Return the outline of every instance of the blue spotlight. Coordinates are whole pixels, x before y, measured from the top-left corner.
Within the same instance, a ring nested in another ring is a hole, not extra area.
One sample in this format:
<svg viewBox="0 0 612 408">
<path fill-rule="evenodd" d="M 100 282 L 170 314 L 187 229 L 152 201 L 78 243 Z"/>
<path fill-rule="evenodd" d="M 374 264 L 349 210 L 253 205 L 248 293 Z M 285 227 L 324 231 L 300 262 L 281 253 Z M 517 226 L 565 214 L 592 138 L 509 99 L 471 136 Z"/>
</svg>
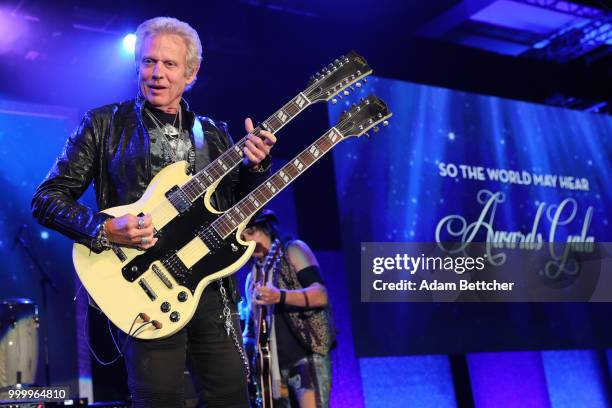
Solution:
<svg viewBox="0 0 612 408">
<path fill-rule="evenodd" d="M 537 49 L 541 49 L 547 46 L 551 42 L 547 39 L 545 39 L 541 41 L 532 45 L 532 47 Z"/>
<path fill-rule="evenodd" d="M 49 233 L 46 231 L 42 231 L 40 234 L 41 239 L 46 240 L 49 238 Z"/>
<path fill-rule="evenodd" d="M 123 41 L 123 47 L 125 51 L 131 54 L 134 54 L 135 49 L 136 35 L 132 33 L 131 33 L 124 36 Z"/>
</svg>

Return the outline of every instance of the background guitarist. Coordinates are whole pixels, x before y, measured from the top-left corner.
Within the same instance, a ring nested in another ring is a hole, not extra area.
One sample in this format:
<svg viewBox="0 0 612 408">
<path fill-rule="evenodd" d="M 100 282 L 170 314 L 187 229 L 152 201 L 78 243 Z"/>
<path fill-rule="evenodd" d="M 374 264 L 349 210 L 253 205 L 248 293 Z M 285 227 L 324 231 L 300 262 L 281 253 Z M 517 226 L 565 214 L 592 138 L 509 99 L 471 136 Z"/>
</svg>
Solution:
<svg viewBox="0 0 612 408">
<path fill-rule="evenodd" d="M 138 28 L 135 54 L 139 91 L 134 100 L 104 106 L 88 112 L 77 129 L 70 137 L 47 177 L 36 191 L 32 203 L 33 214 L 41 224 L 54 229 L 98 252 L 109 248 L 109 242 L 146 249 L 154 245 L 158 239 L 154 237 L 155 220 L 149 215 L 139 217 L 133 214 L 112 218 L 76 201 L 93 181 L 96 192 L 98 210 L 132 203 L 139 199 L 154 176 L 166 166 L 184 159 L 188 164 L 187 172 L 199 171 L 232 145 L 225 123 L 194 115 L 182 97 L 184 92 L 194 84 L 202 57 L 202 46 L 197 32 L 188 24 L 172 18 L 160 17 L 144 21 Z M 199 396 L 206 407 L 248 407 L 245 371 L 238 320 L 234 319 L 234 335 L 226 334 L 221 316 L 223 307 L 220 285 L 211 284 L 206 289 L 193 319 L 179 332 L 167 338 L 147 341 L 131 339 L 124 354 L 133 402 L 135 407 L 183 407 L 183 372 L 187 356 Z M 277 139 L 272 133 L 262 131 L 263 140 L 252 135 L 253 126 L 250 119 L 246 119 L 246 130 L 249 134 L 244 151 L 244 162 L 219 184 L 213 197 L 214 204 L 220 211 L 229 208 L 240 198 L 268 177 L 270 149 Z M 230 277 L 223 284 L 234 312 L 238 295 L 235 289 L 234 278 Z M 198 120 L 204 131 L 204 140 L 198 139 L 193 129 Z"/>
<path fill-rule="evenodd" d="M 273 339 L 271 347 L 271 367 L 275 397 L 282 397 L 275 400 L 274 407 L 328 407 L 331 381 L 331 374 L 329 352 L 335 340 L 327 294 L 316 257 L 304 241 L 292 240 L 283 245 L 283 251 L 274 271 L 273 283 L 266 286 L 260 286 L 253 283 L 253 271 L 248 275 L 246 283 L 246 299 L 250 301 L 247 323 L 244 334 L 247 347 L 255 347 L 254 343 L 256 336 L 253 323 L 254 311 L 257 306 L 274 305 Z M 277 218 L 271 210 L 264 210 L 253 217 L 243 234 L 243 239 L 255 241 L 257 245 L 254 252 L 254 269 L 266 256 L 274 240 L 281 238 L 277 229 Z M 283 395 L 282 388 L 288 388 L 289 396 Z"/>
</svg>

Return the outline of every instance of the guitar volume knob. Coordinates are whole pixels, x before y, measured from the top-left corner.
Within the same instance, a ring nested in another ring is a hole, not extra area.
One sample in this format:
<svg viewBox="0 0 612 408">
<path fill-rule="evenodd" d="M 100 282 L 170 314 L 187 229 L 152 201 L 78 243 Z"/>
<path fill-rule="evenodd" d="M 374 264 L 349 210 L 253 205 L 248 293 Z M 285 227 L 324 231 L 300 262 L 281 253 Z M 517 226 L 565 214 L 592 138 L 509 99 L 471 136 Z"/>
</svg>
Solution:
<svg viewBox="0 0 612 408">
<path fill-rule="evenodd" d="M 173 322 L 178 322 L 180 319 L 180 313 L 176 311 L 173 311 L 170 315 L 170 321 Z"/>
</svg>

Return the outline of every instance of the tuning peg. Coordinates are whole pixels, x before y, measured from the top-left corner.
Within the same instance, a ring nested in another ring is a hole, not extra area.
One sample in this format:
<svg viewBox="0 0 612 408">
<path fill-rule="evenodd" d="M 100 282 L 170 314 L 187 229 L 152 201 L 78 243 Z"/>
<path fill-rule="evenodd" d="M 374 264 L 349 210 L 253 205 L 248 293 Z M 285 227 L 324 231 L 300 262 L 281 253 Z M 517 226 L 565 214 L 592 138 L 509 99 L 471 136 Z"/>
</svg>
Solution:
<svg viewBox="0 0 612 408">
<path fill-rule="evenodd" d="M 335 104 L 339 101 L 335 98 L 334 98 L 331 100 L 332 104 Z"/>
<path fill-rule="evenodd" d="M 388 126 L 389 124 L 390 123 L 386 120 L 382 122 L 383 126 Z"/>
<path fill-rule="evenodd" d="M 379 127 L 375 126 L 374 128 L 373 126 L 373 130 L 375 133 L 379 132 L 380 128 L 379 130 Z"/>
<path fill-rule="evenodd" d="M 356 82 L 355 85 L 357 88 L 361 88 L 362 85 L 361 82 Z"/>
<path fill-rule="evenodd" d="M 350 86 L 349 88 L 351 91 L 355 91 L 355 87 L 354 86 Z"/>
<path fill-rule="evenodd" d="M 367 78 L 364 78 L 362 79 L 365 84 L 367 82 Z"/>
<path fill-rule="evenodd" d="M 339 63 L 339 59 L 335 59 L 334 61 L 334 65 L 335 64 Z"/>
<path fill-rule="evenodd" d="M 364 134 L 368 139 L 370 137 L 369 133 L 364 133 Z"/>
<path fill-rule="evenodd" d="M 344 97 L 340 94 L 339 94 L 336 96 L 340 99 L 341 99 Z"/>
<path fill-rule="evenodd" d="M 346 96 L 347 96 L 351 93 L 347 90 L 344 90 L 343 94 Z"/>
</svg>

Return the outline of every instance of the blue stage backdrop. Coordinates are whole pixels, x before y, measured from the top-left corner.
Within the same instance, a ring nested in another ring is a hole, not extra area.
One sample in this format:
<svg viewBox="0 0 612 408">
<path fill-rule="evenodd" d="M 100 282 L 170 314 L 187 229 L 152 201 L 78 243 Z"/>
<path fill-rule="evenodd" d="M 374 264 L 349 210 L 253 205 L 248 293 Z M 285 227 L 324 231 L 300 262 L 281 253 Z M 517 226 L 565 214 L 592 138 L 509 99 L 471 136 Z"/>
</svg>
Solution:
<svg viewBox="0 0 612 408">
<path fill-rule="evenodd" d="M 349 280 L 357 354 L 361 356 L 373 356 L 553 348 L 604 347 L 612 345 L 612 332 L 608 323 L 610 307 L 606 304 L 435 304 L 386 303 L 361 304 L 359 297 L 360 242 L 403 241 L 432 242 L 466 240 L 465 230 L 472 228 L 478 231 L 474 241 L 492 241 L 506 248 L 508 239 L 531 235 L 536 241 L 611 242 L 610 213 L 612 202 L 610 165 L 612 158 L 612 119 L 608 116 L 585 113 L 374 77 L 359 92 L 362 97 L 372 92 L 386 101 L 394 113 L 389 127 L 367 139 L 344 141 L 334 151 L 337 191 L 347 269 L 355 278 Z M 348 102 L 330 107 L 330 123 L 335 124 Z M 491 228 L 477 221 L 482 217 Z"/>
</svg>

